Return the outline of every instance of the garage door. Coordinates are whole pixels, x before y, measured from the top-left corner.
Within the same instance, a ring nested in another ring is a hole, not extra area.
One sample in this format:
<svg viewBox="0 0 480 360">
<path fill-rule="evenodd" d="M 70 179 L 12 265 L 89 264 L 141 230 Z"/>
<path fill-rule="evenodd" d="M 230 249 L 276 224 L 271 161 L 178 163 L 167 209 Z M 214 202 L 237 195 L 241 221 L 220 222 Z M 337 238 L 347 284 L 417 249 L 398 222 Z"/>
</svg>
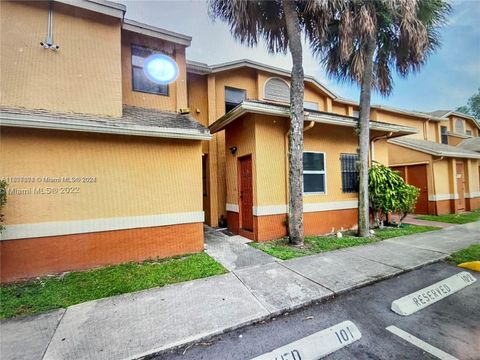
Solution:
<svg viewBox="0 0 480 360">
<path fill-rule="evenodd" d="M 420 189 L 420 193 L 417 202 L 415 213 L 418 214 L 429 214 L 428 199 L 428 186 L 427 169 L 427 165 L 411 165 L 409 166 L 393 167 L 393 169 L 399 171 L 401 176 L 407 183 L 416 187 Z"/>
</svg>

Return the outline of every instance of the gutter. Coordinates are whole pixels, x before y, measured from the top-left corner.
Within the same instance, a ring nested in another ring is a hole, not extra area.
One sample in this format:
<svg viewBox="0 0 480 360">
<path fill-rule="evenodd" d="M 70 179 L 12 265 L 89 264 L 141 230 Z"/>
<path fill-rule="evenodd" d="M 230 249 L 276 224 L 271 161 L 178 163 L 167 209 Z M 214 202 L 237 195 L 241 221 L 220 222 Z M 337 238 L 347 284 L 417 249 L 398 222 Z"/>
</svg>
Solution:
<svg viewBox="0 0 480 360">
<path fill-rule="evenodd" d="M 375 160 L 375 142 L 381 139 L 387 139 L 387 140 L 392 137 L 393 133 L 394 132 L 389 132 L 388 134 L 380 136 L 375 137 L 370 140 L 371 148 L 371 165 Z"/>
<path fill-rule="evenodd" d="M 151 137 L 184 139 L 195 140 L 210 140 L 213 136 L 209 133 L 206 134 L 192 129 L 179 129 L 141 126 L 127 124 L 118 122 L 118 125 L 97 123 L 97 122 L 76 121 L 68 118 L 68 122 L 53 120 L 54 121 L 28 117 L 19 117 L 6 114 L 2 114 L 0 118 L 0 125 L 21 128 L 28 128 L 52 130 L 74 131 L 83 132 L 122 135 Z"/>
</svg>

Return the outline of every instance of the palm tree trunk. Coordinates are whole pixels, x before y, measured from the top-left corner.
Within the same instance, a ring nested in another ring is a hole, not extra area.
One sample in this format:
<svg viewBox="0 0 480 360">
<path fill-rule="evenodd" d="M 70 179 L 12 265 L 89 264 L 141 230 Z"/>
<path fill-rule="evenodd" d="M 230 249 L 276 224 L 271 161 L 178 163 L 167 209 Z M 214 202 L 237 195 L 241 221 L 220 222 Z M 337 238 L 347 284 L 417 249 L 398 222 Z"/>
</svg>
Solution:
<svg viewBox="0 0 480 360">
<path fill-rule="evenodd" d="M 369 225 L 369 207 L 368 184 L 368 172 L 369 144 L 370 140 L 369 127 L 371 100 L 371 94 L 373 71 L 373 59 L 375 47 L 375 41 L 372 39 L 367 42 L 366 49 L 366 59 L 361 86 L 360 101 L 359 123 L 358 126 L 359 130 L 358 134 L 359 150 L 359 161 L 358 165 L 359 179 L 358 210 L 358 235 L 362 237 L 370 236 Z"/>
<path fill-rule="evenodd" d="M 304 79 L 300 25 L 294 1 L 288 0 L 282 0 L 285 16 L 289 47 L 293 64 L 291 76 L 290 105 L 290 117 L 291 115 L 289 146 L 288 154 L 289 158 L 289 215 L 288 219 L 289 237 L 290 243 L 296 245 L 303 244 L 304 238 L 303 209 L 303 142 L 304 110 L 303 106 L 304 96 Z"/>
</svg>

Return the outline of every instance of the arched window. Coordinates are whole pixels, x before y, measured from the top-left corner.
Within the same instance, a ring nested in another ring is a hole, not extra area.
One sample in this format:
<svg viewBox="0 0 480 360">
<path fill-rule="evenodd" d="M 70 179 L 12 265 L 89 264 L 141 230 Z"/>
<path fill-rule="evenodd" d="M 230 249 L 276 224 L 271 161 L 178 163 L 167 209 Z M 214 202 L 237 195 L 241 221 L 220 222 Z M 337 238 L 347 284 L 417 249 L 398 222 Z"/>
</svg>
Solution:
<svg viewBox="0 0 480 360">
<path fill-rule="evenodd" d="M 274 77 L 275 78 L 270 78 L 265 82 L 264 93 L 264 98 L 268 100 L 272 100 L 282 102 L 286 102 L 286 103 L 290 102 L 290 88 L 288 83 L 284 80 L 280 78 Z"/>
<path fill-rule="evenodd" d="M 457 119 L 455 123 L 455 132 L 460 134 L 464 134 L 465 130 L 464 129 L 464 124 L 463 120 L 459 119 Z"/>
</svg>

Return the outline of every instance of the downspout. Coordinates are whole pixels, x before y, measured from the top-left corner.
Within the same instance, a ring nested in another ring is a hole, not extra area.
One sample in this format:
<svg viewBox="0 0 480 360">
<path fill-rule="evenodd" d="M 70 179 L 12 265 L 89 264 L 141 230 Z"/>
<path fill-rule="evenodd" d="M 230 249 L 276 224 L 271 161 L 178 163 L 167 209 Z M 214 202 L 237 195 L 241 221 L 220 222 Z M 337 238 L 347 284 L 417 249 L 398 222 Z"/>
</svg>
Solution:
<svg viewBox="0 0 480 360">
<path fill-rule="evenodd" d="M 380 136 L 375 137 L 370 140 L 371 142 L 371 164 L 369 165 L 372 165 L 375 160 L 375 148 L 374 146 L 375 142 L 381 139 L 387 139 L 391 137 L 393 133 L 394 132 L 389 132 L 388 134 Z"/>
<path fill-rule="evenodd" d="M 288 193 L 288 142 L 290 134 L 290 128 L 285 135 L 284 141 L 285 151 L 285 202 L 288 209 L 288 203 L 289 205 L 288 198 L 289 198 Z M 313 128 L 315 126 L 315 122 L 314 121 L 310 121 L 310 123 L 305 127 L 304 125 L 304 129 L 303 131 L 304 133 L 309 130 Z M 305 113 L 305 118 L 308 119 L 308 113 Z"/>
<path fill-rule="evenodd" d="M 432 179 L 433 191 L 436 196 L 436 184 L 435 177 L 434 164 L 435 162 L 440 161 L 444 159 L 444 156 L 442 156 L 438 159 L 436 159 L 432 160 L 431 170 L 432 174 Z M 435 205 L 435 214 L 433 215 L 438 215 L 437 202 L 436 200 L 434 201 Z"/>
</svg>

